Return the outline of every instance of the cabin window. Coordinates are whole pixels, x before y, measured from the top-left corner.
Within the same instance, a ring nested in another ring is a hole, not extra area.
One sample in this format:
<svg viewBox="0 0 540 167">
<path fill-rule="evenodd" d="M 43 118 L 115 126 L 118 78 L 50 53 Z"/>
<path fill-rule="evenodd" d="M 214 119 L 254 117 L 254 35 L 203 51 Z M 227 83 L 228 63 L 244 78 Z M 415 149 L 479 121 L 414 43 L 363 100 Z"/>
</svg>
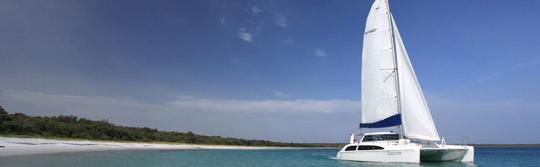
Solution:
<svg viewBox="0 0 540 167">
<path fill-rule="evenodd" d="M 363 139 L 363 142 L 374 141 L 376 141 L 373 135 L 367 135 L 369 136 L 365 136 Z"/>
<path fill-rule="evenodd" d="M 381 150 L 385 148 L 378 146 L 377 146 L 361 145 L 358 147 L 358 150 Z"/>
<path fill-rule="evenodd" d="M 346 148 L 345 151 L 356 151 L 356 150 L 358 146 L 350 146 Z"/>
<path fill-rule="evenodd" d="M 381 140 L 399 140 L 399 135 L 395 134 L 387 134 L 383 135 L 381 135 L 379 136 L 383 139 Z"/>
<path fill-rule="evenodd" d="M 399 135 L 397 134 L 385 134 L 381 135 L 369 135 L 365 136 L 363 140 L 362 140 L 363 142 L 372 141 L 380 141 L 395 140 L 399 140 Z"/>
</svg>

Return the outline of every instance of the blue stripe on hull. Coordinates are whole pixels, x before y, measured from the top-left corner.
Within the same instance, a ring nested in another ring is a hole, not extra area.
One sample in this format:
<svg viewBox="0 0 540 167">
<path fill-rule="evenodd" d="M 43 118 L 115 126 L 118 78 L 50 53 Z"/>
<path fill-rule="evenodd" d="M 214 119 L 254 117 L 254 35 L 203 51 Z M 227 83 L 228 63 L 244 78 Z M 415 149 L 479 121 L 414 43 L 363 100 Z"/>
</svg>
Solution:
<svg viewBox="0 0 540 167">
<path fill-rule="evenodd" d="M 395 126 L 401 125 L 401 114 L 397 114 L 392 116 L 391 116 L 380 121 L 375 122 L 371 123 L 360 123 L 360 128 L 381 128 Z"/>
</svg>

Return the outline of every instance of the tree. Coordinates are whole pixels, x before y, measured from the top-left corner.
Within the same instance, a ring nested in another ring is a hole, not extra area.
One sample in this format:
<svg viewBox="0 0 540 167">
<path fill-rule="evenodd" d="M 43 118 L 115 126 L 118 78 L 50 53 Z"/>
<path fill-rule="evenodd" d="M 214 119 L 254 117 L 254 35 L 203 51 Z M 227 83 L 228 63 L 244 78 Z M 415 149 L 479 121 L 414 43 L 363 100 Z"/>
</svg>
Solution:
<svg viewBox="0 0 540 167">
<path fill-rule="evenodd" d="M 0 106 L 0 135 L 21 135 L 41 137 L 55 137 L 70 138 L 87 139 L 110 140 L 136 141 L 155 142 L 175 142 L 186 143 L 209 144 L 238 145 L 265 146 L 316 146 L 314 145 L 306 144 L 284 143 L 261 140 L 248 140 L 217 136 L 210 136 L 200 135 L 189 131 L 184 133 L 171 131 L 160 131 L 157 129 L 145 127 L 130 127 L 115 125 L 107 120 L 97 121 L 83 118 L 79 118 L 75 116 L 66 116 L 62 115 L 49 117 L 45 116 L 31 116 L 20 113 L 9 114 L 5 109 Z"/>
<path fill-rule="evenodd" d="M 0 123 L 1 123 L 5 120 L 6 120 L 8 116 L 8 112 L 6 111 L 5 110 L 1 105 L 0 107 Z"/>
</svg>

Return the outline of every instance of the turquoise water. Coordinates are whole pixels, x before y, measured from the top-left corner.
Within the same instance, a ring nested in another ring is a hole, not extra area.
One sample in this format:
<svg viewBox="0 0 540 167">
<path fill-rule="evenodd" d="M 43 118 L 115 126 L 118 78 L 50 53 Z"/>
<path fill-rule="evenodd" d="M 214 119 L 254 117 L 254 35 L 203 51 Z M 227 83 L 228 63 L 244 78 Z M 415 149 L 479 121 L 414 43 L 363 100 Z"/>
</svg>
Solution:
<svg viewBox="0 0 540 167">
<path fill-rule="evenodd" d="M 97 166 L 106 167 L 157 167 L 180 166 L 223 167 L 264 167 L 277 166 L 281 167 L 298 166 L 342 167 L 355 167 L 372 166 L 376 167 L 395 166 L 403 166 L 407 167 L 422 166 L 442 166 L 446 167 L 475 166 L 540 166 L 540 149 L 536 148 L 523 149 L 509 148 L 478 148 L 476 151 L 476 161 L 474 164 L 460 163 L 427 163 L 415 164 L 393 163 L 369 163 L 344 161 L 340 161 L 333 159 L 337 150 L 333 149 L 284 150 L 208 150 L 186 151 L 130 151 L 98 152 L 42 155 L 0 158 L 0 167 L 93 167 Z"/>
</svg>

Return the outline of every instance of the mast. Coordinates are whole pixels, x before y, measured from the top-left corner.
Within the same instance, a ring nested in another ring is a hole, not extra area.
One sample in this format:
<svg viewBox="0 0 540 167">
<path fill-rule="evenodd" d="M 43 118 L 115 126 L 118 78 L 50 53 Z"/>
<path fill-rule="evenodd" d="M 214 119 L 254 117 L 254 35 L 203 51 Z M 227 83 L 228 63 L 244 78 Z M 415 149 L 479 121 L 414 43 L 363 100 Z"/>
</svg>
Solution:
<svg viewBox="0 0 540 167">
<path fill-rule="evenodd" d="M 388 19 L 390 27 L 392 44 L 391 48 L 393 57 L 394 69 L 393 73 L 395 74 L 396 90 L 396 100 L 398 113 L 399 113 L 401 117 L 401 100 L 399 80 L 398 70 L 397 55 L 396 42 L 395 38 L 394 25 L 392 18 L 392 13 L 391 13 L 388 0 L 384 0 L 386 1 L 386 3 L 388 14 Z M 399 125 L 400 132 L 399 134 L 401 140 L 403 137 L 403 132 L 404 134 L 402 118 L 401 121 L 401 125 Z"/>
</svg>

